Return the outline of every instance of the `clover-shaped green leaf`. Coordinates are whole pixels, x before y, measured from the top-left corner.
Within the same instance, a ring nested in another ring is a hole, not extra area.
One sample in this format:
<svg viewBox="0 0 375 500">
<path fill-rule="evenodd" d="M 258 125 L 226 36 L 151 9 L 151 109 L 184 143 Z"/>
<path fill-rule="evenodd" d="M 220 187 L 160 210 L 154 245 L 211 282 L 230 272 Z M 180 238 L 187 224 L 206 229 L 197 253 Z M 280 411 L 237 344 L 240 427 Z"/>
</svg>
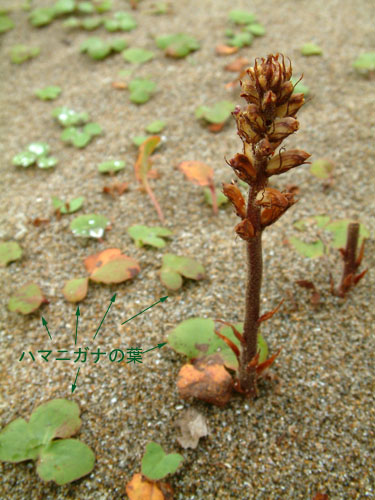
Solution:
<svg viewBox="0 0 375 500">
<path fill-rule="evenodd" d="M 226 121 L 230 116 L 236 105 L 233 102 L 224 100 L 216 103 L 212 107 L 204 106 L 199 106 L 196 110 L 195 115 L 197 119 L 204 119 L 210 123 L 222 123 Z"/>
<path fill-rule="evenodd" d="M 158 134 L 165 128 L 166 124 L 164 121 L 160 120 L 155 120 L 146 127 L 146 132 L 153 134 Z"/>
<path fill-rule="evenodd" d="M 120 11 L 115 13 L 113 19 L 108 19 L 104 21 L 104 26 L 106 30 L 111 32 L 118 31 L 130 31 L 136 28 L 137 24 L 133 17 L 127 12 Z"/>
<path fill-rule="evenodd" d="M 50 24 L 53 20 L 56 14 L 54 7 L 41 7 L 39 8 L 33 9 L 30 13 L 28 18 L 31 25 L 35 27 L 41 27 Z"/>
<path fill-rule="evenodd" d="M 256 22 L 256 18 L 254 14 L 250 12 L 241 10 L 231 10 L 229 13 L 229 19 L 236 24 L 241 25 L 246 25 L 251 24 Z"/>
<path fill-rule="evenodd" d="M 112 6 L 112 0 L 104 0 L 94 6 L 96 7 L 95 8 L 98 13 L 103 13 L 111 10 Z"/>
<path fill-rule="evenodd" d="M 165 50 L 165 54 L 170 57 L 177 58 L 181 58 L 185 57 L 190 53 L 199 49 L 200 45 L 198 41 L 193 37 L 182 33 L 167 35 L 160 36 L 156 38 L 157 47 Z"/>
<path fill-rule="evenodd" d="M 22 250 L 18 243 L 14 241 L 4 242 L 0 243 L 0 266 L 5 267 L 8 263 L 12 262 L 21 258 L 22 254 Z"/>
<path fill-rule="evenodd" d="M 120 52 L 124 50 L 127 46 L 127 41 L 123 39 L 115 39 L 110 42 L 111 49 L 116 52 Z"/>
<path fill-rule="evenodd" d="M 317 45 L 313 43 L 305 43 L 301 48 L 301 54 L 305 56 L 320 55 L 322 54 L 322 49 Z"/>
<path fill-rule="evenodd" d="M 243 32 L 236 34 L 229 38 L 228 45 L 230 46 L 237 47 L 241 48 L 245 46 L 251 46 L 251 45 L 253 41 L 253 36 L 251 32 L 247 31 L 243 31 Z"/>
<path fill-rule="evenodd" d="M 152 59 L 153 59 L 154 55 L 151 51 L 140 48 L 137 48 L 133 47 L 135 48 L 130 48 L 124 51 L 123 52 L 122 54 L 125 60 L 131 63 L 137 63 L 139 64 L 147 62 Z"/>
<path fill-rule="evenodd" d="M 150 99 L 152 94 L 156 90 L 156 85 L 152 80 L 146 79 L 137 78 L 132 80 L 129 84 L 130 96 L 130 100 L 137 104 L 142 104 L 146 102 Z"/>
<path fill-rule="evenodd" d="M 306 243 L 298 238 L 294 237 L 289 237 L 289 241 L 292 245 L 297 251 L 297 252 L 306 257 L 311 258 L 317 258 L 323 256 L 325 252 L 325 248 L 323 243 L 320 239 L 310 243 Z"/>
<path fill-rule="evenodd" d="M 134 225 L 129 227 L 127 231 L 128 233 L 135 241 L 136 246 L 141 247 L 144 245 L 150 245 L 159 248 L 163 248 L 166 244 L 163 237 L 169 237 L 172 233 L 170 230 L 159 226 L 154 227 L 150 227 L 142 225 Z"/>
<path fill-rule="evenodd" d="M 3 33 L 10 30 L 14 28 L 14 23 L 12 19 L 5 14 L 1 14 L 0 17 L 0 33 Z"/>
<path fill-rule="evenodd" d="M 116 172 L 125 168 L 125 162 L 120 160 L 109 160 L 111 161 L 106 161 L 99 164 L 98 167 L 99 172 L 104 173 L 112 173 Z"/>
<path fill-rule="evenodd" d="M 46 169 L 54 167 L 58 162 L 57 158 L 51 156 L 47 157 L 41 156 L 42 157 L 38 157 L 36 161 L 38 167 L 41 168 Z"/>
<path fill-rule="evenodd" d="M 55 13 L 55 15 L 63 15 L 71 13 L 75 11 L 76 9 L 76 4 L 75 0 L 57 0 L 53 6 L 54 7 L 52 7 Z"/>
<path fill-rule="evenodd" d="M 238 370 L 238 361 L 234 353 L 225 341 L 215 334 L 215 322 L 211 319 L 201 318 L 197 317 L 182 321 L 169 333 L 167 341 L 170 346 L 178 353 L 186 355 L 189 360 L 195 359 L 207 356 L 211 354 L 219 354 L 223 361 L 225 366 L 233 370 Z M 220 325 L 217 331 L 229 339 L 240 349 L 240 342 L 233 332 L 232 327 Z M 258 350 L 260 353 L 259 361 L 260 363 L 266 360 L 268 355 L 268 347 L 262 335 L 258 332 Z M 235 323 L 233 326 L 241 333 L 243 333 L 243 323 Z"/>
<path fill-rule="evenodd" d="M 99 17 L 88 17 L 90 18 L 83 19 L 79 24 L 82 28 L 88 31 L 94 30 L 98 28 L 103 22 L 103 20 Z"/>
<path fill-rule="evenodd" d="M 97 37 L 91 37 L 86 40 L 81 44 L 80 49 L 81 52 L 86 52 L 91 58 L 95 60 L 99 60 L 103 59 L 108 56 L 111 52 L 111 45 Z"/>
<path fill-rule="evenodd" d="M 33 153 L 29 151 L 24 151 L 14 156 L 12 161 L 14 165 L 19 166 L 25 167 L 25 168 L 30 166 L 34 164 L 36 160 L 37 156 Z"/>
<path fill-rule="evenodd" d="M 310 172 L 316 177 L 322 179 L 326 179 L 330 178 L 335 166 L 333 162 L 331 160 L 322 158 L 313 162 L 310 167 Z"/>
<path fill-rule="evenodd" d="M 161 446 L 154 442 L 149 442 L 146 447 L 146 451 L 142 459 L 142 474 L 151 480 L 157 480 L 161 479 L 167 475 L 176 471 L 183 459 L 181 455 L 177 453 L 170 454 L 166 454 Z"/>
<path fill-rule="evenodd" d="M 39 47 L 33 47 L 25 45 L 20 44 L 12 47 L 10 55 L 11 62 L 15 64 L 20 64 L 29 60 L 39 55 L 40 51 Z"/>
<path fill-rule="evenodd" d="M 66 202 L 54 196 L 52 196 L 52 200 L 53 208 L 61 214 L 66 214 L 73 213 L 79 210 L 82 206 L 85 199 L 83 196 L 78 197 L 68 202 Z"/>
<path fill-rule="evenodd" d="M 89 116 L 87 112 L 77 112 L 71 109 L 64 106 L 65 107 L 60 107 L 53 109 L 52 116 L 57 119 L 61 126 L 65 127 L 69 127 L 81 125 L 87 123 L 89 120 Z"/>
<path fill-rule="evenodd" d="M 93 214 L 89 214 L 83 215 L 77 217 L 71 222 L 70 227 L 74 235 L 84 237 L 101 238 L 103 235 L 107 225 L 109 224 L 109 220 L 105 216 Z"/>
<path fill-rule="evenodd" d="M 82 1 L 77 3 L 77 11 L 83 14 L 91 14 L 95 12 L 95 8 L 93 4 L 91 2 L 87 1 Z"/>
<path fill-rule="evenodd" d="M 78 302 L 82 300 L 86 297 L 88 288 L 88 277 L 82 278 L 76 278 L 69 280 L 66 282 L 62 291 L 64 296 L 68 301 L 73 303 Z"/>
<path fill-rule="evenodd" d="M 92 139 L 95 135 L 99 135 L 102 131 L 102 129 L 99 124 L 95 123 L 88 123 L 81 129 L 74 127 L 69 127 L 64 130 L 61 135 L 61 141 L 70 143 L 78 148 L 82 148 L 86 146 Z"/>
<path fill-rule="evenodd" d="M 58 86 L 48 86 L 44 88 L 37 90 L 35 93 L 36 96 L 43 100 L 53 100 L 57 98 L 61 93 L 61 88 Z"/>
<path fill-rule="evenodd" d="M 50 150 L 49 144 L 42 142 L 37 143 L 32 143 L 28 146 L 27 150 L 20 153 L 14 156 L 12 161 L 15 166 L 21 166 L 25 168 L 30 166 L 36 163 L 39 168 L 48 168 L 52 167 L 57 164 L 58 160 L 56 158 L 47 156 Z"/>
<path fill-rule="evenodd" d="M 245 30 L 255 36 L 261 36 L 265 35 L 266 31 L 264 27 L 259 23 L 252 23 L 254 24 L 250 24 L 245 27 Z"/>
<path fill-rule="evenodd" d="M 178 290 L 182 285 L 182 276 L 195 280 L 199 280 L 205 278 L 205 269 L 199 262 L 192 258 L 178 256 L 173 254 L 168 253 L 163 256 L 163 263 L 160 272 L 160 279 L 163 285 L 172 290 Z"/>
<path fill-rule="evenodd" d="M 12 312 L 18 312 L 22 314 L 29 314 L 33 312 L 38 309 L 45 299 L 40 288 L 37 284 L 33 283 L 28 283 L 17 290 L 14 294 L 9 300 L 8 305 L 8 309 Z"/>
<path fill-rule="evenodd" d="M 44 481 L 53 480 L 60 485 L 73 481 L 89 473 L 94 467 L 95 457 L 91 449 L 76 439 L 64 439 L 76 433 L 81 425 L 79 406 L 75 402 L 64 399 L 55 399 L 41 405 L 32 413 L 28 424 L 24 419 L 19 418 L 8 424 L 0 433 L 0 460 L 14 462 L 18 462 L 32 459 L 37 461 L 37 472 Z M 54 438 L 64 438 L 53 441 Z"/>
<path fill-rule="evenodd" d="M 361 74 L 366 75 L 371 72 L 375 72 L 375 52 L 368 52 L 370 53 L 365 53 L 360 55 L 353 63 L 353 66 L 356 71 Z"/>
<path fill-rule="evenodd" d="M 302 93 L 306 96 L 308 96 L 310 94 L 310 90 L 308 86 L 304 85 L 300 80 L 298 83 L 298 78 L 292 76 L 290 80 L 294 86 L 293 94 L 294 93 Z"/>
</svg>

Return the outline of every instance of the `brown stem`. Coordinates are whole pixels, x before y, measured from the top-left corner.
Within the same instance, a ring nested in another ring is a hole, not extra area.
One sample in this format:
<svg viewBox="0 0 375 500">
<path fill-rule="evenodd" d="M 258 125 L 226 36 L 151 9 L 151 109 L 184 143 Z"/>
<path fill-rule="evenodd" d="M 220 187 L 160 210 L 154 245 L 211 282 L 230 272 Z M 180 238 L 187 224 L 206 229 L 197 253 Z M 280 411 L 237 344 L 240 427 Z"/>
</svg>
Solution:
<svg viewBox="0 0 375 500">
<path fill-rule="evenodd" d="M 359 232 L 360 224 L 356 222 L 348 224 L 346 247 L 343 253 L 344 257 L 344 267 L 342 276 L 341 281 L 338 287 L 337 291 L 337 295 L 343 298 L 351 285 L 351 281 L 350 276 L 354 279 L 355 272 L 358 266 L 356 259 L 357 249 L 359 236 Z"/>
<path fill-rule="evenodd" d="M 259 159 L 257 183 L 250 189 L 247 207 L 247 217 L 252 223 L 255 229 L 256 234 L 247 243 L 247 263 L 248 277 L 246 291 L 246 306 L 243 336 L 244 340 L 244 344 L 241 353 L 239 368 L 239 380 L 241 389 L 250 396 L 253 397 L 257 394 L 256 387 L 256 371 L 253 369 L 248 370 L 248 365 L 257 353 L 257 340 L 259 325 L 258 321 L 260 314 L 260 294 L 261 290 L 263 261 L 262 256 L 262 231 L 260 219 L 261 208 L 254 203 L 258 192 L 265 187 L 267 180 L 263 174 L 263 164 L 267 159 Z"/>
</svg>

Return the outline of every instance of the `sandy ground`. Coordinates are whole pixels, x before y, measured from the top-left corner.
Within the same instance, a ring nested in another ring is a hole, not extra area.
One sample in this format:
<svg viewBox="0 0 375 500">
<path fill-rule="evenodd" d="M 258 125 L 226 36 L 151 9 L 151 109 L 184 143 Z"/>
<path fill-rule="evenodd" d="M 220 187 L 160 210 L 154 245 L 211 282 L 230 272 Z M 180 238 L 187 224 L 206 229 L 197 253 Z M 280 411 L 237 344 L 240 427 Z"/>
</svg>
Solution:
<svg viewBox="0 0 375 500">
<path fill-rule="evenodd" d="M 1 384 L 0 403 L 1 427 L 18 417 L 28 417 L 36 405 L 61 396 L 78 402 L 84 420 L 78 437 L 96 452 L 96 466 L 90 475 L 64 488 L 39 480 L 33 462 L 1 463 L 0 499 L 126 499 L 125 485 L 139 469 L 146 444 L 152 440 L 184 456 L 183 464 L 170 479 L 177 499 L 311 499 L 318 490 L 335 499 L 375 499 L 374 432 L 374 240 L 368 240 L 363 266 L 369 268 L 367 275 L 346 301 L 329 295 L 329 271 L 339 280 L 342 265 L 337 255 L 311 261 L 299 256 L 281 241 L 296 234 L 291 222 L 312 215 L 326 213 L 335 218 L 358 218 L 375 235 L 374 145 L 375 115 L 374 83 L 355 74 L 350 64 L 361 53 L 374 50 L 374 0 L 347 1 L 300 0 L 237 2 L 197 0 L 175 2 L 172 15 L 155 17 L 145 12 L 152 2 L 143 0 L 134 15 L 140 26 L 133 32 L 119 36 L 100 29 L 93 34 L 110 39 L 122 36 L 133 46 L 155 50 L 155 59 L 133 71 L 135 76 L 151 76 L 159 90 L 143 107 L 130 103 L 128 92 L 113 89 L 111 84 L 127 66 L 119 54 L 97 63 L 78 53 L 80 44 L 90 33 L 65 31 L 59 19 L 44 29 L 31 28 L 24 11 L 15 9 L 12 15 L 17 28 L 1 36 L 0 103 L 1 131 L 1 188 L 0 240 L 18 240 L 24 251 L 22 259 L 0 270 L 1 284 Z M 272 351 L 284 347 L 273 369 L 281 384 L 262 383 L 259 399 L 249 402 L 236 395 L 223 410 L 200 402 L 187 403 L 179 399 L 175 383 L 184 359 L 167 346 L 145 359 L 142 365 L 102 363 L 83 366 L 75 394 L 69 391 L 76 371 L 72 363 L 17 362 L 22 351 L 49 349 L 50 343 L 41 321 L 42 314 L 47 320 L 55 349 L 73 348 L 76 306 L 65 301 L 61 291 L 66 279 L 85 275 L 83 258 L 107 247 L 117 247 L 140 262 L 141 272 L 134 280 L 115 286 L 91 285 L 86 299 L 80 305 L 80 342 L 88 345 L 114 293 L 117 298 L 100 332 L 97 345 L 103 350 L 141 345 L 144 350 L 166 340 L 169 331 L 182 320 L 196 316 L 241 321 L 244 313 L 244 245 L 232 232 L 237 220 L 229 206 L 215 216 L 204 202 L 201 189 L 186 181 L 175 167 L 182 160 L 201 160 L 214 167 L 217 186 L 233 177 L 223 157 L 230 158 L 241 149 L 233 120 L 217 135 L 211 134 L 194 119 L 195 107 L 228 98 L 240 103 L 238 91 L 226 92 L 224 85 L 233 78 L 222 67 L 238 56 L 218 57 L 213 50 L 223 40 L 230 8 L 253 10 L 268 32 L 240 54 L 250 59 L 279 51 L 291 57 L 296 76 L 304 72 L 304 80 L 311 90 L 311 99 L 299 113 L 300 129 L 285 145 L 310 151 L 312 158 L 329 157 L 336 163 L 334 187 L 327 191 L 305 166 L 273 179 L 280 189 L 291 183 L 299 185 L 300 202 L 264 234 L 263 312 L 272 308 L 285 296 L 284 309 L 261 329 Z M 165 249 L 137 248 L 125 230 L 132 224 L 160 225 L 149 198 L 139 191 L 132 171 L 137 152 L 130 139 L 155 119 L 167 120 L 166 141 L 154 159 L 161 178 L 150 181 L 174 236 Z M 166 251 L 199 259 L 206 266 L 207 280 L 186 283 L 178 293 L 169 293 L 169 300 L 121 327 L 120 323 L 168 293 L 156 275 Z M 112 228 L 102 241 L 76 239 L 68 227 L 75 214 L 56 219 L 52 214 L 51 195 L 67 199 L 82 195 L 87 198 L 81 213 L 99 213 L 111 218 Z M 105 132 L 82 151 L 62 144 L 59 129 L 50 112 L 61 104 L 87 111 Z M 210 431 L 194 451 L 181 449 L 173 423 L 189 405 L 205 414 Z M 153 36 L 182 31 L 198 37 L 202 48 L 183 61 L 168 60 L 155 46 Z M 31 280 L 39 284 L 50 303 L 28 317 L 7 311 L 7 303 L 14 290 Z M 11 158 L 32 141 L 46 141 L 60 162 L 53 170 L 15 168 Z M 115 200 L 101 193 L 108 180 L 97 172 L 98 163 L 110 158 L 126 160 L 127 168 L 115 177 L 130 184 L 130 190 Z M 42 47 L 40 56 L 18 67 L 9 63 L 9 49 L 18 42 Z M 294 283 L 299 279 L 312 279 L 322 293 L 321 305 L 314 311 L 309 302 L 309 294 Z M 34 97 L 34 91 L 47 85 L 60 85 L 64 91 L 55 102 L 43 102 Z M 301 57 L 299 48 L 308 41 L 322 46 L 323 57 Z M 50 224 L 36 228 L 29 221 L 35 218 L 50 218 Z M 129 8 L 124 1 L 114 0 L 114 11 Z"/>
</svg>

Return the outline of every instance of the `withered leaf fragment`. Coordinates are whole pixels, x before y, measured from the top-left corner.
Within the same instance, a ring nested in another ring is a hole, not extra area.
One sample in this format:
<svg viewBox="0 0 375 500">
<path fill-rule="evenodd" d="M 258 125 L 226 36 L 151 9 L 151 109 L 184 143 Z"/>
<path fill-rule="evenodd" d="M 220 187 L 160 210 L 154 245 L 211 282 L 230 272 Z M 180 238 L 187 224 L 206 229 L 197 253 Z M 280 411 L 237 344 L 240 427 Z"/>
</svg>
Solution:
<svg viewBox="0 0 375 500">
<path fill-rule="evenodd" d="M 235 226 L 235 231 L 240 237 L 246 241 L 248 241 L 253 237 L 255 236 L 255 232 L 254 227 L 250 220 L 245 218 L 245 219 Z"/>
<path fill-rule="evenodd" d="M 302 150 L 294 149 L 284 152 L 280 152 L 273 157 L 269 162 L 266 168 L 266 173 L 268 177 L 274 175 L 278 175 L 287 171 L 293 168 L 309 162 L 305 162 L 311 155 Z"/>
<path fill-rule="evenodd" d="M 245 200 L 239 188 L 234 184 L 223 183 L 223 192 L 225 196 L 227 196 L 233 205 L 236 211 L 236 214 L 243 219 L 246 217 L 246 205 Z"/>
<path fill-rule="evenodd" d="M 233 168 L 234 171 L 239 178 L 250 185 L 252 184 L 256 177 L 256 171 L 254 166 L 248 157 L 244 154 L 237 153 L 234 158 L 229 161 L 229 165 Z"/>
</svg>

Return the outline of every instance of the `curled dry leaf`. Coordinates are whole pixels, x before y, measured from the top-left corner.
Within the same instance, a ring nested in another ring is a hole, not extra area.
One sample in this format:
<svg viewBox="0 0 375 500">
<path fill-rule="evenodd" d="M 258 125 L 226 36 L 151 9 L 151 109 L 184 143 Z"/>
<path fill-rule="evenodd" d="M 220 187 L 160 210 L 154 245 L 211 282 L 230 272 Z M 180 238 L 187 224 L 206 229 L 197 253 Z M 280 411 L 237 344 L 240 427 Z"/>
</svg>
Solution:
<svg viewBox="0 0 375 500">
<path fill-rule="evenodd" d="M 227 71 L 234 72 L 240 72 L 244 67 L 249 65 L 250 63 L 248 59 L 243 57 L 239 57 L 227 65 L 223 68 Z"/>
<path fill-rule="evenodd" d="M 220 45 L 217 45 L 215 50 L 218 55 L 231 55 L 235 53 L 239 50 L 239 47 L 235 46 L 229 46 L 222 44 L 218 44 Z"/>
<path fill-rule="evenodd" d="M 216 355 L 212 355 L 198 360 L 193 364 L 186 364 L 180 369 L 177 385 L 180 397 L 186 399 L 193 397 L 215 405 L 220 407 L 225 406 L 231 397 L 233 386 L 233 379 L 223 366 L 223 362 L 220 356 Z"/>
<path fill-rule="evenodd" d="M 109 186 L 104 186 L 103 188 L 103 192 L 104 194 L 108 194 L 114 197 L 117 195 L 117 196 L 121 196 L 124 192 L 128 190 L 129 185 L 126 181 L 122 183 L 118 182 L 119 183 L 114 183 Z"/>
<path fill-rule="evenodd" d="M 208 436 L 208 430 L 206 420 L 203 414 L 199 412 L 194 408 L 190 408 L 183 412 L 182 416 L 176 421 L 176 425 L 180 428 L 181 436 L 177 437 L 177 440 L 183 448 L 191 448 L 195 449 L 197 447 L 200 437 Z"/>
<path fill-rule="evenodd" d="M 90 274 L 90 279 L 95 282 L 108 284 L 115 283 L 119 283 L 135 277 L 140 271 L 140 266 L 136 260 L 121 253 L 121 250 L 116 248 L 111 248 L 85 258 L 84 264 L 87 270 Z"/>
</svg>

